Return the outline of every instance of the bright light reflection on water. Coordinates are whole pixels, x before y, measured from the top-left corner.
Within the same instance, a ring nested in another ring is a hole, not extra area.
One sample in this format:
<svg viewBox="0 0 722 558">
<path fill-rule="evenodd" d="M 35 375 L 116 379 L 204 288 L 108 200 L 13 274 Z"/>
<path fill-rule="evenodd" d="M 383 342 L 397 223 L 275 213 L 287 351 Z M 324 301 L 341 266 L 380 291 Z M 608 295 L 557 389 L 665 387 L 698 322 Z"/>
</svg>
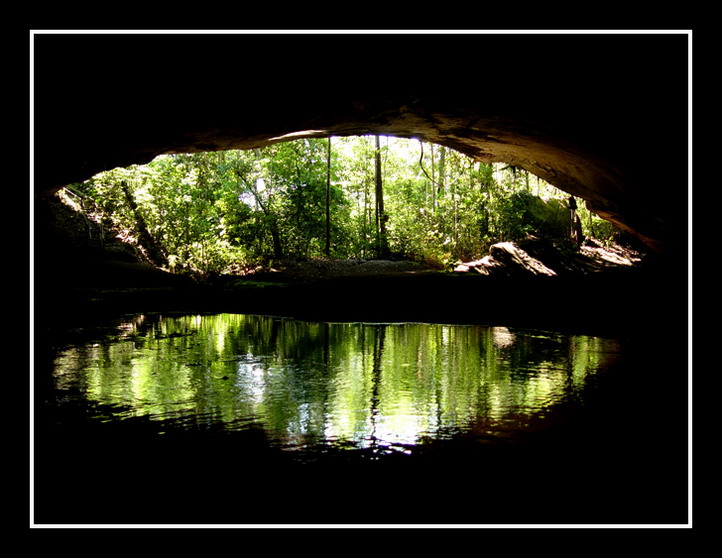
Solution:
<svg viewBox="0 0 722 558">
<path fill-rule="evenodd" d="M 149 315 L 134 316 L 119 324 L 118 335 L 105 342 L 69 348 L 56 358 L 54 376 L 57 392 L 110 407 L 105 421 L 119 421 L 131 417 L 146 417 L 170 428 L 197 428 L 205 425 L 232 431 L 260 424 L 274 443 L 289 450 L 323 444 L 339 447 L 380 447 L 402 452 L 423 440 L 442 438 L 459 431 L 488 436 L 524 432 L 564 403 L 579 401 L 590 378 L 610 364 L 618 349 L 614 340 L 513 330 L 502 327 L 461 326 L 418 324 L 309 323 L 256 315 L 221 314 L 165 317 Z"/>
</svg>

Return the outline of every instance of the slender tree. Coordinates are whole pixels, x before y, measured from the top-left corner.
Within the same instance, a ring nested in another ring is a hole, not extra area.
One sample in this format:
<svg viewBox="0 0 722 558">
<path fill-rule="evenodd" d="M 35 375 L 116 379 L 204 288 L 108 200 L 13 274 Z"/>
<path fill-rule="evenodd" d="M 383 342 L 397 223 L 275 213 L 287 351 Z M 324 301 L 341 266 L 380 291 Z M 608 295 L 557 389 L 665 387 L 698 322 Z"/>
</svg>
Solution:
<svg viewBox="0 0 722 558">
<path fill-rule="evenodd" d="M 121 181 L 120 186 L 132 214 L 134 218 L 139 237 L 140 245 L 146 252 L 148 258 L 157 266 L 165 266 L 168 262 L 166 254 L 151 232 L 126 181 Z"/>
<path fill-rule="evenodd" d="M 376 209 L 377 243 L 377 256 L 380 258 L 388 257 L 389 249 L 386 228 L 386 223 L 387 217 L 385 213 L 384 206 L 383 180 L 382 173 L 380 139 L 377 134 L 375 137 L 375 187 Z"/>
<path fill-rule="evenodd" d="M 331 198 L 330 194 L 331 188 L 331 137 L 329 137 L 327 144 L 327 173 L 326 180 L 325 203 L 326 216 L 325 223 L 325 253 L 326 257 L 330 257 L 331 247 L 331 223 L 330 210 Z"/>
</svg>

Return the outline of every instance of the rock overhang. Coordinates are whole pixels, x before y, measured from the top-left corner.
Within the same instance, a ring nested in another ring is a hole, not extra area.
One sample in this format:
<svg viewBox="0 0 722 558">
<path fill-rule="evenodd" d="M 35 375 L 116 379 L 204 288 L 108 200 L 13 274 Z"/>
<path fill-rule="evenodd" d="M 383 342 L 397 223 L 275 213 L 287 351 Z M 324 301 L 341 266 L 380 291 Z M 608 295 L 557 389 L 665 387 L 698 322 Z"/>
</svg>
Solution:
<svg viewBox="0 0 722 558">
<path fill-rule="evenodd" d="M 35 49 L 35 188 L 40 195 L 110 168 L 146 162 L 163 153 L 252 148 L 293 138 L 370 134 L 396 135 L 442 144 L 485 162 L 502 161 L 524 168 L 586 202 L 590 209 L 635 235 L 659 252 L 677 248 L 685 232 L 679 202 L 687 199 L 686 35 L 564 37 L 496 36 L 296 36 L 292 37 L 204 36 L 40 36 Z M 343 54 L 343 64 L 299 62 L 299 53 L 327 50 Z M 399 49 L 416 51 L 421 47 L 429 53 L 425 59 L 399 59 Z M 481 53 L 495 52 L 493 60 L 480 62 Z"/>
</svg>

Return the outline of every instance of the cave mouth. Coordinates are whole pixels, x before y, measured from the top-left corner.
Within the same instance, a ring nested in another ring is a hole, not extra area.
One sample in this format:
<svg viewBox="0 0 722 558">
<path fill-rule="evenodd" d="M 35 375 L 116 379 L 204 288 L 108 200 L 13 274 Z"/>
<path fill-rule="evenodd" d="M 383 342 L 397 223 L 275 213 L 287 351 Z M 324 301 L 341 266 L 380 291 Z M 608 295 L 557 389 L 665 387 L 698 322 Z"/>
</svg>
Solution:
<svg viewBox="0 0 722 558">
<path fill-rule="evenodd" d="M 106 171 L 64 190 L 66 203 L 85 213 L 88 227 L 107 226 L 118 238 L 130 239 L 140 258 L 168 271 L 239 275 L 261 262 L 317 259 L 334 260 L 402 260 L 423 263 L 433 268 L 499 273 L 501 262 L 484 260 L 492 244 L 500 243 L 495 253 L 528 273 L 557 274 L 508 242 L 536 240 L 536 251 L 546 243 L 547 252 L 555 244 L 586 257 L 603 256 L 594 263 L 633 263 L 606 249 L 620 238 L 627 244 L 635 239 L 588 209 L 585 204 L 518 166 L 499 163 L 484 163 L 441 145 L 391 136 L 330 136 L 318 130 L 285 135 L 260 148 L 160 155 L 147 164 Z M 560 253 L 555 255 L 554 267 L 562 265 Z M 206 254 L 216 250 L 212 265 Z M 207 238 L 215 237 L 221 248 Z M 585 269 L 580 260 L 576 268 Z"/>
<path fill-rule="evenodd" d="M 384 101 L 354 106 L 353 116 L 335 114 L 331 111 L 313 118 L 314 127 L 293 126 L 291 117 L 280 126 L 250 132 L 230 126 L 220 126 L 213 129 L 186 133 L 177 137 L 166 137 L 162 146 L 149 147 L 140 153 L 110 158 L 118 166 L 149 162 L 158 155 L 255 149 L 294 140 L 379 135 L 419 141 L 447 147 L 483 163 L 504 163 L 526 171 L 583 201 L 590 211 L 636 237 L 654 251 L 665 251 L 659 220 L 645 207 L 641 207 L 636 188 L 621 170 L 573 143 L 560 139 L 555 130 L 546 130 L 536 122 L 496 117 L 487 118 L 461 108 L 449 113 L 414 101 L 400 105 Z M 110 169 L 111 164 L 107 162 L 93 170 L 99 172 Z M 90 178 L 89 170 L 82 178 Z"/>
<path fill-rule="evenodd" d="M 69 235 L 58 204 L 39 223 L 55 221 L 60 230 L 45 230 L 36 252 L 44 272 L 38 284 L 51 283 L 39 298 L 51 308 L 66 305 L 126 312 L 160 308 L 210 311 L 234 309 L 242 313 L 300 316 L 310 320 L 483 322 L 504 325 L 518 323 L 543 324 L 547 327 L 583 327 L 574 303 L 565 308 L 563 299 L 583 299 L 588 291 L 606 291 L 623 307 L 638 287 L 640 279 L 627 273 L 646 257 L 639 245 L 622 250 L 589 234 L 589 226 L 607 225 L 608 241 L 621 232 L 580 203 L 576 213 L 586 232 L 578 246 L 570 244 L 570 211 L 566 193 L 514 165 L 482 163 L 444 146 L 390 136 L 322 136 L 318 133 L 286 136 L 264 147 L 163 155 L 144 165 L 113 169 L 58 192 L 65 206 L 75 206 L 74 231 Z M 390 235 L 420 226 L 417 236 L 427 237 L 432 230 L 441 234 L 434 245 L 425 244 L 421 250 L 400 252 L 398 236 L 389 244 L 394 250 L 378 255 L 375 185 L 375 153 L 390 171 L 383 180 Z M 365 235 L 364 243 L 343 235 L 330 255 L 323 253 L 324 192 L 327 178 L 327 146 L 334 146 L 334 195 L 349 197 L 356 210 L 339 217 L 333 209 L 333 219 Z M 210 240 L 212 223 L 223 228 L 248 226 L 241 234 L 266 247 L 250 265 L 238 266 L 234 258 L 244 247 Z M 273 233 L 268 226 L 270 219 L 284 219 L 284 246 L 316 246 L 316 252 L 273 254 Z M 186 234 L 201 223 L 210 225 L 196 240 L 179 249 L 190 264 L 162 243 Z M 481 225 L 489 236 L 465 256 L 450 250 L 473 236 L 481 237 Z M 467 304 L 484 296 L 484 313 L 467 312 Z M 411 181 L 423 200 L 413 207 L 407 197 Z M 105 246 L 98 246 L 92 227 L 104 227 Z M 273 216 L 266 206 L 273 198 L 286 200 Z M 230 255 L 229 268 L 215 268 L 224 250 Z M 260 191 L 263 180 L 280 184 L 278 191 Z M 224 215 L 207 213 L 215 204 L 233 209 Z M 303 193 L 304 212 L 294 212 L 294 205 Z M 314 235 L 302 239 L 303 226 L 314 227 Z M 350 174 L 344 165 L 356 170 L 361 161 L 365 174 Z M 227 218 L 235 212 L 245 219 L 234 223 Z M 59 288 L 67 294 L 59 299 L 50 294 Z M 402 175 L 412 167 L 415 181 Z M 599 322 L 592 312 L 583 321 Z M 173 180 L 163 183 L 162 172 Z"/>
</svg>

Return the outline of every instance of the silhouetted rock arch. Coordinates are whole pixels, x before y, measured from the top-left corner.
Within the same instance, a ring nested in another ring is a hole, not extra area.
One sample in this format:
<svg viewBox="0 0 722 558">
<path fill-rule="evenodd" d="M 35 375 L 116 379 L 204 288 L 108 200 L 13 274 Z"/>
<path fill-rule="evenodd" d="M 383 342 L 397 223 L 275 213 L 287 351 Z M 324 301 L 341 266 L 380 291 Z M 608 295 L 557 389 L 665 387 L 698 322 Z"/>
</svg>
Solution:
<svg viewBox="0 0 722 558">
<path fill-rule="evenodd" d="M 587 207 L 632 233 L 658 251 L 670 251 L 684 245 L 687 178 L 687 34 L 606 35 L 358 34 L 63 35 L 39 34 L 34 37 L 35 190 L 41 196 L 110 168 L 148 161 L 160 153 L 256 147 L 295 137 L 377 133 L 437 142 L 484 161 L 503 161 L 523 168 L 587 202 Z"/>
</svg>

